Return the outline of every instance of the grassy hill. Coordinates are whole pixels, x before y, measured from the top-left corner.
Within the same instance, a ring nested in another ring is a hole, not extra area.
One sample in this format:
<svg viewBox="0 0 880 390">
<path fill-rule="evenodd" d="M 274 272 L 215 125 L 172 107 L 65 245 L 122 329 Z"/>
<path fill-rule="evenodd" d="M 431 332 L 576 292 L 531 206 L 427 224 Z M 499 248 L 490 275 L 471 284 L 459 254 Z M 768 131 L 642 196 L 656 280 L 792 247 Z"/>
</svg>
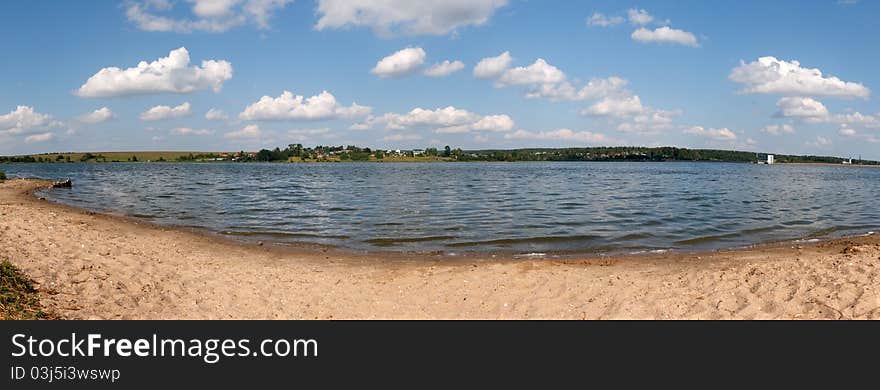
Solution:
<svg viewBox="0 0 880 390">
<path fill-rule="evenodd" d="M 86 152 L 64 153 L 52 153 L 29 155 L 34 158 L 52 161 L 68 161 L 78 162 L 82 161 L 105 162 L 110 162 L 117 161 L 121 162 L 132 161 L 175 161 L 182 156 L 187 156 L 191 154 L 206 154 L 206 152 L 180 151 L 140 151 L 136 152 Z"/>
</svg>

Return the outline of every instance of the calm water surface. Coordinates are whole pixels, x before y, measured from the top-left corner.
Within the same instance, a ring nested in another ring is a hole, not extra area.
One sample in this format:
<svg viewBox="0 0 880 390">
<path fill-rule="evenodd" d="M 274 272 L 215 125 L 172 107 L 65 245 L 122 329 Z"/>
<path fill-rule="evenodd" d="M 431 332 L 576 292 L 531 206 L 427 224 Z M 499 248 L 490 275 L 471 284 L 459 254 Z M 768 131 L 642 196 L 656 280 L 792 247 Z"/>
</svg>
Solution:
<svg viewBox="0 0 880 390">
<path fill-rule="evenodd" d="M 237 237 L 281 242 L 328 244 L 356 250 L 377 250 L 458 253 L 477 251 L 528 253 L 592 252 L 597 253 L 714 249 L 777 241 L 864 233 L 880 229 L 880 169 L 854 167 L 732 164 L 722 163 L 560 163 L 405 163 L 249 164 L 209 163 L 12 164 L 0 166 L 12 177 L 73 178 L 74 188 L 47 190 L 43 196 L 55 201 L 101 212 L 124 214 L 163 224 L 197 227 Z"/>
</svg>

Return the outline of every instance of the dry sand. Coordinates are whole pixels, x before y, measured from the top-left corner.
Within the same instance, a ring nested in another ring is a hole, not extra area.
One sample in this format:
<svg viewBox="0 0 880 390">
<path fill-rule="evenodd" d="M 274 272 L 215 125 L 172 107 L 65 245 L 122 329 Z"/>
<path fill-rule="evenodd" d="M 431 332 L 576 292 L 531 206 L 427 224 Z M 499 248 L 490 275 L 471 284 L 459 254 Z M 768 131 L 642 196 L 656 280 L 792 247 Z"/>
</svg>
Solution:
<svg viewBox="0 0 880 390">
<path fill-rule="evenodd" d="M 239 243 L 206 234 L 170 229 L 116 217 L 97 215 L 35 198 L 30 192 L 48 183 L 34 180 L 10 180 L 0 185 L 0 256 L 19 266 L 37 282 L 43 304 L 66 318 L 149 319 L 222 319 L 226 318 L 345 319 L 673 319 L 880 318 L 880 234 L 815 243 L 696 254 L 665 254 L 627 257 L 573 259 L 563 261 L 472 258 L 451 262 L 428 258 L 390 259 L 379 256 L 278 248 Z"/>
</svg>

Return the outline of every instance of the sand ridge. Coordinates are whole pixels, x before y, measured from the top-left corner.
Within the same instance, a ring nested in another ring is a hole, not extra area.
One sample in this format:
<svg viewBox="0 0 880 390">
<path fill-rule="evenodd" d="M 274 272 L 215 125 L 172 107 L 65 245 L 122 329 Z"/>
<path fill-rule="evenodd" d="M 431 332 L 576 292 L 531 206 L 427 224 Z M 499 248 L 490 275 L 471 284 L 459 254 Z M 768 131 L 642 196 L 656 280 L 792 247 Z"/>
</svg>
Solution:
<svg viewBox="0 0 880 390">
<path fill-rule="evenodd" d="M 522 319 L 876 319 L 880 318 L 880 235 L 824 241 L 820 243 L 690 254 L 665 254 L 558 260 L 473 258 L 449 263 L 426 257 L 389 259 L 379 256 L 278 248 L 235 242 L 210 235 L 160 227 L 123 218 L 95 214 L 41 200 L 31 195 L 33 190 L 48 185 L 46 181 L 17 179 L 0 183 L 0 256 L 16 264 L 38 283 L 43 304 L 64 317 L 75 319 Z"/>
</svg>

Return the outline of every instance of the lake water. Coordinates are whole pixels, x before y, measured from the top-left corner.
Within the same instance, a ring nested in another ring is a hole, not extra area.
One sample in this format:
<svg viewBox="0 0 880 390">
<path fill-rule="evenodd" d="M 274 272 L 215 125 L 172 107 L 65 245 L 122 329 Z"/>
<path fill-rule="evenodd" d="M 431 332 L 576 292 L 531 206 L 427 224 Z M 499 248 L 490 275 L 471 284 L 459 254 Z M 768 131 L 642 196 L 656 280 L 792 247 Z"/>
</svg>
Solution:
<svg viewBox="0 0 880 390">
<path fill-rule="evenodd" d="M 438 252 L 449 254 L 477 251 L 497 251 L 517 254 L 586 252 L 595 253 L 630 253 L 661 250 L 705 250 L 779 241 L 864 233 L 880 229 L 880 168 L 712 163 L 623 163 L 539 162 L 535 163 L 322 163 L 294 164 L 174 163 L 10 164 L 0 166 L 10 177 L 73 178 L 73 188 L 48 190 L 43 196 L 59 202 L 97 211 L 128 215 L 162 224 L 197 227 L 240 238 L 291 243 L 318 243 L 359 250 Z"/>
</svg>

